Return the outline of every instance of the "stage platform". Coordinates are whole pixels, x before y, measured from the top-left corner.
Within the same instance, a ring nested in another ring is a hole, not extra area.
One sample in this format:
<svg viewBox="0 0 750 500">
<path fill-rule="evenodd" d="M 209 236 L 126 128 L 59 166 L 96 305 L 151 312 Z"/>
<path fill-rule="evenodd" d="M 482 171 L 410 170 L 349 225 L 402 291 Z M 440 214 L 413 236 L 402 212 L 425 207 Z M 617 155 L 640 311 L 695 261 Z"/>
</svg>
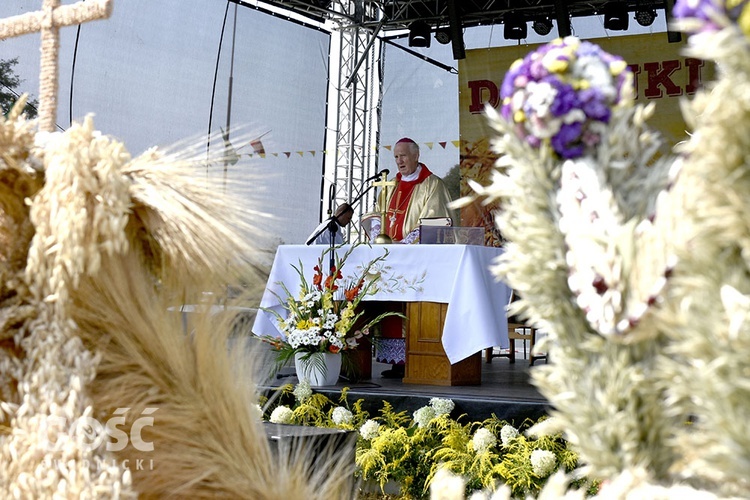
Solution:
<svg viewBox="0 0 750 500">
<path fill-rule="evenodd" d="M 531 367 L 520 351 L 513 365 L 507 358 L 495 358 L 490 364 L 482 362 L 482 384 L 472 386 L 443 386 L 404 384 L 401 379 L 381 378 L 380 373 L 391 366 L 373 361 L 371 379 L 352 383 L 341 376 L 336 386 L 316 388 L 315 391 L 325 394 L 335 402 L 344 387 L 349 387 L 349 404 L 363 399 L 363 408 L 374 417 L 378 415 L 384 401 L 388 401 L 397 412 L 405 410 L 410 414 L 429 403 L 430 399 L 435 397 L 452 399 L 455 404 L 454 417 L 465 414 L 466 418 L 476 422 L 488 418 L 493 414 L 518 426 L 527 418 L 537 419 L 547 413 L 550 407 L 547 401 L 530 382 L 530 372 L 546 362 L 538 361 Z M 293 368 L 283 368 L 274 381 L 270 379 L 265 389 L 271 390 L 287 383 L 298 383 Z"/>
</svg>

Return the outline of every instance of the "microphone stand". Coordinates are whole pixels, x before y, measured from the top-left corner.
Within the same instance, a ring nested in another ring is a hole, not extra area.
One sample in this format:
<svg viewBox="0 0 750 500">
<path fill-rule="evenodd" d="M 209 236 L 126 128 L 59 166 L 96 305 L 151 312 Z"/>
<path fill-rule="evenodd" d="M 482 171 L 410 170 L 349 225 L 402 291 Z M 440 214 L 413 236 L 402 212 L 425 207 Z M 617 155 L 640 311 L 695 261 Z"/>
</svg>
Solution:
<svg viewBox="0 0 750 500">
<path fill-rule="evenodd" d="M 311 245 L 320 234 L 327 230 L 330 231 L 331 241 L 332 243 L 339 226 L 343 226 L 348 225 L 339 223 L 338 217 L 350 210 L 353 210 L 353 206 L 374 186 L 368 186 L 365 190 L 350 203 L 345 203 L 341 205 L 337 211 L 338 215 L 334 214 L 328 219 L 324 223 L 320 224 L 307 240 L 306 245 Z"/>
<path fill-rule="evenodd" d="M 373 188 L 373 185 L 370 185 L 365 189 L 350 203 L 345 203 L 340 206 L 333 215 L 330 216 L 328 220 L 318 226 L 311 236 L 307 240 L 306 244 L 311 245 L 317 238 L 321 234 L 325 231 L 329 231 L 330 238 L 329 242 L 330 264 L 330 269 L 333 270 L 335 263 L 334 249 L 335 245 L 335 236 L 340 226 L 344 226 L 349 223 L 341 224 L 339 217 L 350 211 L 353 213 L 353 208 L 369 190 Z M 371 178 L 365 182 L 370 182 Z"/>
</svg>

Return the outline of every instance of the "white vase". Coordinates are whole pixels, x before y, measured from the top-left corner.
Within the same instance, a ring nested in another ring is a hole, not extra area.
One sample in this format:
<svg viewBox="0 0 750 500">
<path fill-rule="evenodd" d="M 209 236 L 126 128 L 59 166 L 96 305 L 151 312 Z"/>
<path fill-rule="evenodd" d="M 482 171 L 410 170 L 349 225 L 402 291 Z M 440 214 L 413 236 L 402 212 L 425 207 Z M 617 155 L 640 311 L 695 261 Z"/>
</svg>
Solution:
<svg viewBox="0 0 750 500">
<path fill-rule="evenodd" d="M 306 353 L 299 352 L 295 354 L 295 367 L 297 376 L 300 381 L 307 380 L 311 387 L 315 387 L 336 385 L 340 374 L 342 362 L 342 357 L 340 353 L 335 354 L 331 353 L 312 353 L 308 358 Z"/>
</svg>

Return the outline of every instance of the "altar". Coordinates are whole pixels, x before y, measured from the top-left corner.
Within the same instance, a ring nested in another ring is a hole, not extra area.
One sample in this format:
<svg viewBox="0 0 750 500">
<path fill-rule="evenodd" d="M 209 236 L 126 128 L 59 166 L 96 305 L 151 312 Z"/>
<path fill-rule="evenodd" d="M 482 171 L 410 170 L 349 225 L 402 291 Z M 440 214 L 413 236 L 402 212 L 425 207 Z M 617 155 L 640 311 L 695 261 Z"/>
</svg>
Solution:
<svg viewBox="0 0 750 500">
<path fill-rule="evenodd" d="M 407 306 L 407 351 L 405 383 L 421 383 L 437 385 L 470 385 L 480 383 L 481 353 L 483 349 L 496 346 L 508 347 L 506 308 L 511 290 L 491 274 L 490 268 L 503 249 L 471 245 L 392 245 L 359 245 L 352 252 L 343 271 L 345 279 L 348 271 L 353 275 L 374 258 L 388 252 L 387 257 L 378 264 L 379 284 L 377 292 L 363 300 L 405 302 Z M 278 247 L 268 280 L 252 330 L 255 335 L 280 336 L 274 316 L 261 308 L 271 308 L 284 315 L 284 309 L 278 298 L 285 296 L 281 283 L 289 290 L 298 289 L 301 279 L 293 266 L 299 267 L 300 263 L 309 277 L 324 248 L 320 246 L 283 245 Z M 337 250 L 343 254 L 351 247 L 344 246 Z"/>
</svg>

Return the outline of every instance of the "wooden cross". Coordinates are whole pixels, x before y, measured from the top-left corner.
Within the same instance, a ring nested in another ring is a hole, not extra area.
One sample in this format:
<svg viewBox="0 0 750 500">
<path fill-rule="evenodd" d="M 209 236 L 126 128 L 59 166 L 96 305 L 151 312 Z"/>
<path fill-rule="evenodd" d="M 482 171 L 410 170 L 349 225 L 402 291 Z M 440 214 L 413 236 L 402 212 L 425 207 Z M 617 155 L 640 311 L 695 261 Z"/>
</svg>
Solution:
<svg viewBox="0 0 750 500">
<path fill-rule="evenodd" d="M 39 131 L 54 132 L 56 124 L 57 102 L 59 71 L 58 63 L 59 45 L 59 28 L 98 19 L 108 18 L 112 11 L 112 0 L 96 0 L 82 1 L 75 4 L 60 6 L 60 0 L 43 0 L 42 10 L 10 17 L 0 21 L 0 40 L 35 32 L 41 32 L 41 49 L 39 111 Z"/>
<path fill-rule="evenodd" d="M 384 191 L 386 187 L 396 187 L 396 180 L 388 181 L 387 178 L 387 173 L 381 172 L 380 180 L 372 182 L 372 186 L 381 187 Z M 385 213 L 387 207 L 380 207 L 381 213 Z"/>
</svg>

